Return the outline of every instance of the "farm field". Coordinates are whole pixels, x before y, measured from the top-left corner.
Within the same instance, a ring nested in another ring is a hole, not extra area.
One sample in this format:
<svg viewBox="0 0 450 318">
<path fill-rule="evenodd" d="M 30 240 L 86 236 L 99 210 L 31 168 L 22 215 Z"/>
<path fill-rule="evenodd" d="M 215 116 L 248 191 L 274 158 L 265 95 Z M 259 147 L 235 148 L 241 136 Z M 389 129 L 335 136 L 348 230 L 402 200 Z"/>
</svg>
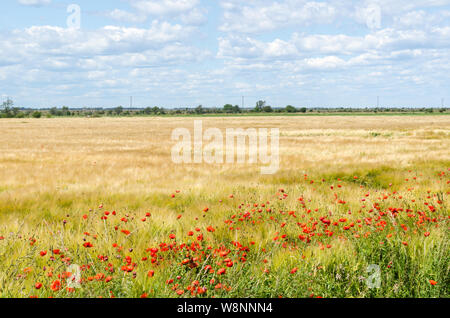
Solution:
<svg viewBox="0 0 450 318">
<path fill-rule="evenodd" d="M 204 128 L 280 128 L 280 169 L 275 175 L 260 175 L 260 166 L 248 164 L 174 164 L 171 159 L 172 131 L 180 126 L 192 130 L 195 118 L 96 118 L 0 119 L 0 297 L 256 297 L 450 297 L 449 209 L 450 179 L 450 116 L 359 116 L 255 117 L 201 117 Z"/>
</svg>

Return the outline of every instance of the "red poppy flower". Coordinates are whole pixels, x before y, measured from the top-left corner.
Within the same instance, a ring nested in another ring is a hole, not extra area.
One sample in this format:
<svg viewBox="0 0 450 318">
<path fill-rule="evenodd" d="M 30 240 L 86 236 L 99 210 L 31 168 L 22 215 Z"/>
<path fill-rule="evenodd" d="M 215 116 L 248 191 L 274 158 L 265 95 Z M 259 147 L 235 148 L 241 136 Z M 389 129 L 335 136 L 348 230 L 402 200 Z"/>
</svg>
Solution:
<svg viewBox="0 0 450 318">
<path fill-rule="evenodd" d="M 61 286 L 61 282 L 60 280 L 56 280 L 52 283 L 51 288 L 53 291 L 57 291 L 60 290 Z"/>
<path fill-rule="evenodd" d="M 35 289 L 39 290 L 40 288 L 41 290 L 42 284 L 43 283 L 39 283 L 39 282 L 35 284 Z"/>
<path fill-rule="evenodd" d="M 222 268 L 218 270 L 217 273 L 218 275 L 222 275 L 226 273 L 226 269 L 224 268 Z"/>
<path fill-rule="evenodd" d="M 42 257 L 46 255 L 47 253 L 47 251 L 41 251 L 40 253 L 40 257 L 41 255 Z"/>
<path fill-rule="evenodd" d="M 93 244 L 89 242 L 87 242 L 82 245 L 86 248 L 90 248 L 93 247 Z"/>
<path fill-rule="evenodd" d="M 436 286 L 437 282 L 433 280 L 429 280 L 430 284 L 434 286 L 435 284 Z"/>
</svg>

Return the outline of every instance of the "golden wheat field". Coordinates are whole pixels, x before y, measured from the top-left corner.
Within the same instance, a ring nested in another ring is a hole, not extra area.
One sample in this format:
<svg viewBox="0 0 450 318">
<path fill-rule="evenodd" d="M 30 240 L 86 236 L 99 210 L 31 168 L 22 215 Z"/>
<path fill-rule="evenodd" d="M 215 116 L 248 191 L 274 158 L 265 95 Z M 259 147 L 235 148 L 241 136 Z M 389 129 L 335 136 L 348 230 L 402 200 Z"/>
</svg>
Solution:
<svg viewBox="0 0 450 318">
<path fill-rule="evenodd" d="M 280 128 L 280 170 L 273 175 L 260 175 L 260 165 L 242 164 L 174 164 L 171 159 L 172 131 L 180 127 L 192 129 L 195 118 L 186 117 L 160 118 L 117 118 L 5 119 L 0 121 L 0 297 L 395 297 L 449 297 L 449 270 L 450 116 L 346 116 L 201 118 L 204 128 Z"/>
</svg>

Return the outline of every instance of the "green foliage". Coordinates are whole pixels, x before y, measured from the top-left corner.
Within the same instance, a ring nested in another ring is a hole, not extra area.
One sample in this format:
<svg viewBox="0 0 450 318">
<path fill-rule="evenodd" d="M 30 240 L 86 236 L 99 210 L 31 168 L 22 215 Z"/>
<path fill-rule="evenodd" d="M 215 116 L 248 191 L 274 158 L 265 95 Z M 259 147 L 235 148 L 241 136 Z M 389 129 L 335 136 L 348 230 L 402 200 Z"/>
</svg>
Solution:
<svg viewBox="0 0 450 318">
<path fill-rule="evenodd" d="M 121 106 L 119 106 L 114 109 L 116 110 L 114 110 L 117 115 L 120 115 L 123 111 L 123 107 Z"/>
<path fill-rule="evenodd" d="M 289 113 L 293 113 L 297 112 L 297 110 L 294 106 L 290 105 L 288 105 L 287 107 L 286 105 L 285 111 Z"/>
<path fill-rule="evenodd" d="M 35 110 L 31 108 L 26 109 L 14 107 L 14 103 L 10 98 L 7 101 L 3 102 L 0 108 L 0 118 L 20 118 L 31 117 L 38 118 L 36 112 L 40 112 L 42 116 L 49 118 L 56 117 L 70 117 L 74 116 L 83 117 L 128 116 L 163 116 L 167 115 L 176 116 L 211 116 L 224 114 L 245 115 L 281 115 L 285 114 L 292 115 L 333 115 L 337 114 L 342 115 L 411 115 L 445 115 L 449 114 L 449 108 L 443 108 L 438 109 L 430 108 L 356 108 L 309 108 L 303 107 L 297 108 L 291 105 L 284 107 L 273 107 L 269 105 L 263 100 L 259 100 L 254 108 L 241 109 L 238 105 L 226 104 L 222 107 L 217 108 L 215 107 L 207 108 L 200 105 L 194 108 L 184 108 L 166 109 L 157 106 L 138 109 L 130 109 L 120 106 L 113 108 L 81 108 L 71 109 L 66 106 Z"/>
<path fill-rule="evenodd" d="M 195 112 L 197 114 L 203 114 L 204 112 L 203 107 L 204 106 L 200 105 L 196 107 Z"/>
<path fill-rule="evenodd" d="M 41 118 L 42 114 L 40 111 L 35 111 L 32 113 L 32 117 L 35 118 Z"/>
<path fill-rule="evenodd" d="M 261 100 L 257 102 L 254 110 L 256 112 L 262 112 L 264 107 L 265 107 L 266 103 L 266 102 Z"/>
<path fill-rule="evenodd" d="M 230 104 L 226 104 L 225 106 L 224 104 L 223 110 L 224 112 L 229 114 L 234 113 L 240 113 L 241 111 L 240 107 L 237 105 L 234 106 Z"/>
<path fill-rule="evenodd" d="M 262 111 L 266 113 L 272 113 L 273 111 L 272 107 L 270 106 L 264 106 Z"/>
</svg>

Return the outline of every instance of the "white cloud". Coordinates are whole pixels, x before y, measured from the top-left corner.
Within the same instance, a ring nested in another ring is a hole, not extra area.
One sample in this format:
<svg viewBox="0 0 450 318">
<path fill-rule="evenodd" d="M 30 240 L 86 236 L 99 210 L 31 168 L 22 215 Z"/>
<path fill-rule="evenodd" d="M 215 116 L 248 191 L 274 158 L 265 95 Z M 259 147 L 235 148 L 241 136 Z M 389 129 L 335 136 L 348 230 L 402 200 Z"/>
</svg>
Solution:
<svg viewBox="0 0 450 318">
<path fill-rule="evenodd" d="M 155 16 L 172 15 L 185 13 L 195 8 L 199 4 L 199 0 L 131 0 L 131 5 L 142 13 Z"/>
<path fill-rule="evenodd" d="M 184 12 L 181 16 L 181 21 L 186 24 L 189 25 L 195 25 L 199 26 L 205 24 L 207 21 L 207 10 L 202 8 L 195 8 L 185 13 Z"/>
<path fill-rule="evenodd" d="M 406 13 L 423 8 L 429 8 L 450 5 L 450 0 L 399 0 L 395 1 L 387 0 L 371 0 L 359 1 L 331 0 L 322 2 L 310 0 L 279 0 L 275 1 L 265 0 L 252 0 L 248 1 L 232 0 L 222 0 L 220 4 L 224 11 L 220 28 L 222 32 L 259 33 L 280 29 L 291 26 L 302 27 L 314 25 L 347 24 L 354 22 L 364 26 L 368 29 L 375 30 L 382 28 L 383 24 Z"/>
<path fill-rule="evenodd" d="M 47 82 L 60 84 L 64 87 L 76 85 L 82 86 L 90 90 L 94 81 L 96 86 L 109 87 L 127 83 L 129 70 L 134 68 L 151 69 L 173 67 L 177 65 L 185 65 L 203 60 L 211 56 L 208 51 L 195 48 L 187 43 L 195 28 L 164 22 L 154 21 L 148 29 L 126 27 L 108 26 L 95 30 L 77 30 L 51 26 L 36 26 L 0 34 L 0 40 L 3 44 L 0 48 L 0 72 L 3 78 L 8 78 L 8 82 L 1 85 L 5 87 L 22 87 L 26 83 L 32 86 L 37 82 L 42 87 L 46 86 Z"/>
<path fill-rule="evenodd" d="M 30 6 L 37 6 L 35 7 L 43 6 L 47 5 L 51 3 L 51 0 L 18 0 L 18 1 L 21 5 Z"/>
<path fill-rule="evenodd" d="M 66 103 L 64 96 L 73 96 L 75 105 L 81 100 L 100 101 L 110 97 L 107 107 L 119 102 L 116 96 L 143 95 L 160 96 L 161 106 L 179 106 L 189 100 L 189 105 L 201 104 L 212 106 L 225 102 L 239 103 L 242 95 L 284 95 L 287 103 L 295 103 L 295 98 L 300 97 L 311 102 L 327 100 L 326 93 L 332 91 L 335 95 L 344 95 L 341 101 L 362 99 L 380 89 L 406 98 L 420 91 L 432 96 L 448 90 L 450 67 L 450 0 L 388 0 L 364 0 L 360 1 L 334 0 L 219 0 L 126 0 L 130 7 L 118 9 L 102 7 L 102 14 L 112 19 L 111 25 L 91 29 L 71 30 L 57 26 L 40 26 L 20 27 L 16 30 L 5 30 L 0 33 L 0 86 L 10 95 L 26 97 L 33 102 L 42 90 L 55 96 L 55 102 Z M 283 102 L 268 98 L 269 104 L 279 105 Z M 61 21 L 49 18 L 48 23 L 61 23 Z M 200 36 L 205 40 L 195 46 Z M 227 99 L 235 94 L 238 100 Z M 15 25 L 28 25 L 23 21 Z M 212 23 L 206 24 L 208 17 Z"/>
<path fill-rule="evenodd" d="M 185 41 L 194 30 L 192 27 L 184 27 L 178 24 L 172 24 L 155 20 L 148 29 L 128 27 L 108 26 L 93 31 L 85 30 L 77 30 L 52 26 L 35 26 L 21 30 L 13 30 L 9 38 L 3 39 L 4 47 L 4 56 L 6 59 L 8 54 L 21 56 L 25 58 L 29 56 L 33 58 L 37 55 L 58 56 L 80 56 L 111 55 L 123 53 L 129 53 L 143 51 L 147 49 L 158 49 L 169 43 Z"/>
<path fill-rule="evenodd" d="M 313 23 L 326 24 L 331 23 L 336 16 L 337 12 L 333 5 L 324 2 L 320 2 L 296 0 L 289 0 L 281 2 L 251 1 L 243 2 L 232 0 L 221 2 L 222 7 L 224 8 L 223 23 L 220 27 L 220 30 L 226 32 L 234 32 L 253 33 L 273 30 L 292 25 L 308 25 Z"/>
<path fill-rule="evenodd" d="M 126 11 L 118 9 L 114 9 L 114 10 L 107 12 L 106 15 L 107 16 L 115 20 L 123 22 L 140 23 L 144 22 L 147 18 L 145 15 L 136 14 Z"/>
<path fill-rule="evenodd" d="M 335 56 L 326 56 L 328 57 L 316 58 L 309 58 L 304 60 L 305 64 L 308 68 L 317 69 L 334 69 L 345 65 L 345 61 Z"/>
<path fill-rule="evenodd" d="M 272 60 L 289 58 L 294 59 L 301 59 L 307 57 L 313 57 L 319 55 L 336 55 L 351 56 L 357 54 L 376 52 L 386 55 L 393 51 L 409 49 L 436 49 L 434 48 L 446 49 L 450 49 L 450 27 L 436 27 L 429 30 L 396 30 L 391 28 L 385 29 L 363 36 L 351 36 L 343 34 L 333 35 L 311 35 L 294 33 L 289 40 L 276 39 L 272 41 L 262 41 L 246 36 L 231 36 L 219 38 L 219 46 L 218 57 L 223 58 L 248 59 L 270 59 Z"/>
<path fill-rule="evenodd" d="M 450 15 L 450 11 L 446 10 L 442 10 L 438 12 L 434 13 L 430 13 L 424 10 L 416 10 L 414 11 L 410 11 L 400 15 L 394 16 L 394 25 L 396 28 L 403 29 L 420 28 L 439 25 L 443 23 L 449 22 Z"/>
<path fill-rule="evenodd" d="M 231 36 L 224 38 L 219 38 L 219 46 L 218 57 L 221 58 L 255 59 L 272 59 L 298 56 L 299 52 L 295 46 L 291 43 L 278 39 L 271 42 L 264 42 L 248 37 Z"/>
<path fill-rule="evenodd" d="M 415 1 L 407 0 L 398 0 L 394 1 L 388 0 L 365 0 L 366 5 L 378 5 L 382 9 L 383 13 L 391 15 L 395 15 L 399 13 L 415 10 L 419 8 L 423 8 L 427 7 L 428 8 L 444 6 L 450 4 L 450 0 L 413 0 Z"/>
<path fill-rule="evenodd" d="M 105 15 L 117 21 L 135 23 L 141 23 L 146 21 L 150 17 L 155 17 L 162 18 L 160 17 L 179 18 L 184 24 L 188 25 L 199 26 L 206 23 L 207 19 L 206 15 L 208 11 L 203 7 L 199 7 L 200 1 L 198 0 L 128 0 L 134 12 L 124 11 L 126 10 L 116 9 L 106 12 Z"/>
</svg>

